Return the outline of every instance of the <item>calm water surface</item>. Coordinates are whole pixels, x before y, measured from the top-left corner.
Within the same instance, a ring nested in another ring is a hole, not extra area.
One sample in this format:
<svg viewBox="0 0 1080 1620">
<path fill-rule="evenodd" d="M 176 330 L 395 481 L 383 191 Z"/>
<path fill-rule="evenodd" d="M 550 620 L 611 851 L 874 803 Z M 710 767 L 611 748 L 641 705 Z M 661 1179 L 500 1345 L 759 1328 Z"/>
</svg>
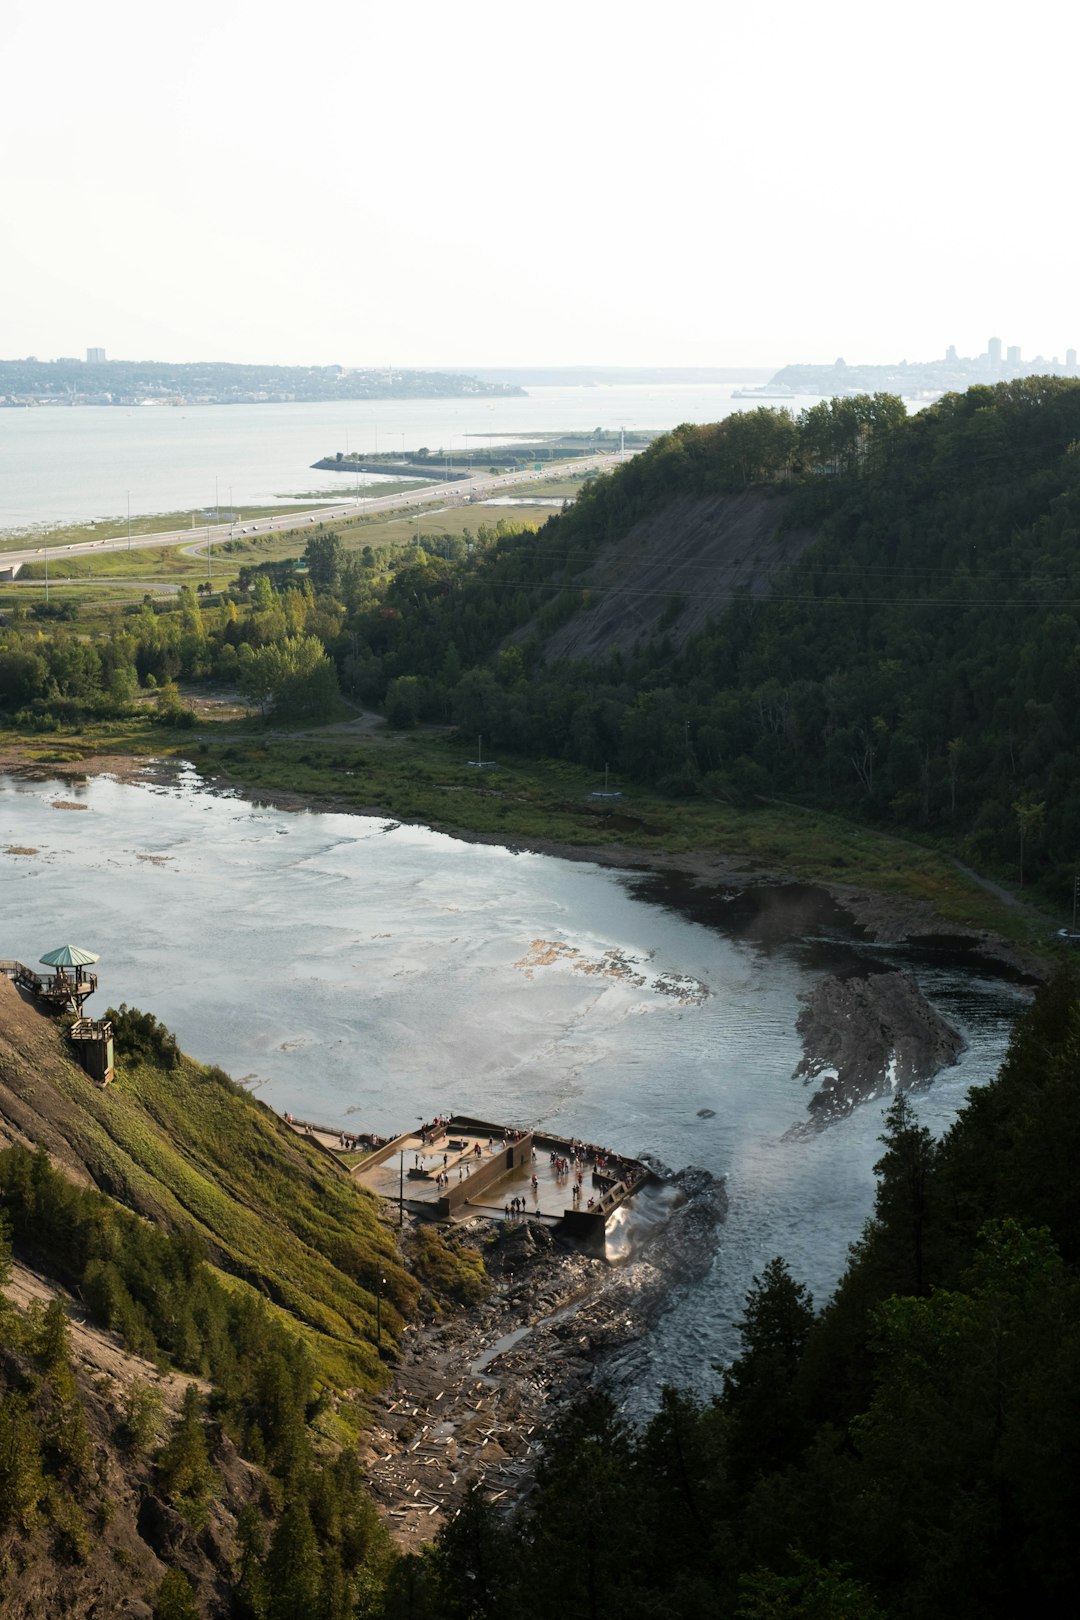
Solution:
<svg viewBox="0 0 1080 1620">
<path fill-rule="evenodd" d="M 317 459 L 346 449 L 368 453 L 427 447 L 451 455 L 480 444 L 482 434 L 497 443 L 539 432 L 641 429 L 667 430 L 682 422 L 711 422 L 760 402 L 731 400 L 734 384 L 619 385 L 533 388 L 526 397 L 486 400 L 480 398 L 186 407 L 59 407 L 0 410 L 0 532 L 43 523 L 78 522 L 125 515 L 129 491 L 132 514 L 203 510 L 231 501 L 241 509 L 336 486 L 333 474 L 310 466 Z M 816 400 L 797 398 L 785 403 L 798 410 Z M 354 480 L 341 476 L 342 493 L 352 492 Z"/>
<path fill-rule="evenodd" d="M 888 960 L 891 953 L 833 940 L 752 945 L 645 896 L 656 888 L 640 877 L 582 863 L 462 842 L 424 828 L 341 814 L 288 813 L 210 791 L 190 769 L 169 786 L 122 785 L 99 777 L 82 786 L 0 780 L 0 879 L 4 925 L 0 955 L 31 961 L 68 939 L 101 952 L 99 1011 L 123 1001 L 155 1012 L 195 1057 L 220 1064 L 280 1111 L 389 1134 L 439 1110 L 467 1110 L 521 1124 L 541 1123 L 630 1152 L 651 1151 L 675 1169 L 693 1162 L 728 1178 L 732 1207 L 708 1282 L 683 1296 L 636 1355 L 639 1387 L 653 1390 L 667 1378 L 708 1387 L 711 1363 L 732 1354 L 735 1321 L 754 1272 L 778 1252 L 821 1299 L 834 1283 L 871 1204 L 882 1109 L 872 1104 L 811 1139 L 784 1142 L 782 1132 L 804 1114 L 807 1092 L 792 1076 L 801 1051 L 795 1028 L 799 1000 L 841 948 Z M 986 1080 L 1000 1061 L 1020 993 L 956 964 L 895 952 L 970 1043 L 962 1061 L 917 1098 L 919 1114 L 936 1133 L 948 1126 L 970 1085 Z M 81 810 L 53 809 L 56 800 L 81 803 Z"/>
</svg>

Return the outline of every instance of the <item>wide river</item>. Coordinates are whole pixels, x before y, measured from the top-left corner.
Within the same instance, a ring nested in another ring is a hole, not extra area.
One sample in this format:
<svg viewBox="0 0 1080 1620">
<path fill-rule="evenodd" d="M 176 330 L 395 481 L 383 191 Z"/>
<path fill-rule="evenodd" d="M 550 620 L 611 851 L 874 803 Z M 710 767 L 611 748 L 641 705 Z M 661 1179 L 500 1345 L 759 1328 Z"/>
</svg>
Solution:
<svg viewBox="0 0 1080 1620">
<path fill-rule="evenodd" d="M 639 1390 L 654 1390 L 664 1379 L 711 1388 L 711 1364 L 732 1355 L 738 1314 L 753 1274 L 778 1252 L 823 1301 L 870 1209 L 883 1108 L 873 1103 L 815 1136 L 784 1141 L 785 1129 L 804 1115 L 808 1092 L 792 1074 L 802 1052 L 795 1028 L 800 994 L 851 952 L 908 966 L 931 1001 L 968 1037 L 964 1058 L 915 1099 L 920 1116 L 937 1134 L 950 1124 L 969 1087 L 987 1079 L 1000 1060 L 1021 993 L 948 958 L 846 940 L 838 919 L 770 945 L 715 920 L 741 907 L 717 900 L 708 924 L 689 919 L 649 877 L 504 848 L 470 844 L 427 829 L 347 814 L 289 813 L 210 790 L 190 768 L 165 785 L 124 785 L 102 777 L 78 786 L 0 779 L 0 865 L 4 926 L 0 955 L 30 962 L 65 941 L 100 952 L 98 1012 L 123 1001 L 156 1013 L 195 1057 L 220 1064 L 279 1111 L 389 1135 L 439 1111 L 464 1110 L 522 1125 L 540 1123 L 635 1154 L 647 1150 L 674 1168 L 696 1163 L 727 1179 L 732 1205 L 707 1282 L 681 1296 L 639 1352 Z"/>
<path fill-rule="evenodd" d="M 129 505 L 132 515 L 272 504 L 337 487 L 333 473 L 311 469 L 313 461 L 340 451 L 383 452 L 426 447 L 450 458 L 485 441 L 504 442 L 538 433 L 630 429 L 667 430 L 683 422 L 711 422 L 761 403 L 783 403 L 796 411 L 818 401 L 806 396 L 782 402 L 732 399 L 734 384 L 619 384 L 615 385 L 530 387 L 526 396 L 491 400 L 475 396 L 436 400 L 162 407 L 56 407 L 0 410 L 0 533 L 38 525 L 123 517 Z M 341 494 L 351 493 L 354 480 L 341 475 Z"/>
</svg>

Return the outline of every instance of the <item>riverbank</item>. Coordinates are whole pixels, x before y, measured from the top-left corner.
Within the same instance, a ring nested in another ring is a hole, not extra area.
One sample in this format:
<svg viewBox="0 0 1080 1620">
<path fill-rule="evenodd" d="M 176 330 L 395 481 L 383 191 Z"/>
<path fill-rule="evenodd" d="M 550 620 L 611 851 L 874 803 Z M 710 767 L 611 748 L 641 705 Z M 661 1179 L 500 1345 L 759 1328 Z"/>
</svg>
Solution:
<svg viewBox="0 0 1080 1620">
<path fill-rule="evenodd" d="M 742 1301 L 765 1256 L 782 1253 L 816 1296 L 825 1297 L 844 1268 L 847 1246 L 872 1209 L 871 1166 L 880 1155 L 880 1109 L 870 1104 L 804 1141 L 783 1140 L 809 1096 L 794 1071 L 803 1050 L 795 1028 L 801 994 L 848 957 L 876 959 L 807 885 L 703 888 L 690 877 L 643 864 L 628 876 L 623 849 L 612 848 L 612 871 L 578 851 L 580 865 L 513 853 L 513 838 L 488 848 L 386 819 L 251 810 L 252 791 L 215 790 L 193 770 L 162 759 L 151 767 L 169 785 L 8 783 L 9 842 L 41 850 L 3 863 L 23 936 L 52 945 L 56 918 L 81 906 L 83 943 L 103 951 L 106 999 L 157 1009 L 185 1045 L 277 1110 L 387 1135 L 438 1108 L 580 1134 L 636 1158 L 648 1150 L 676 1166 L 698 1164 L 731 1182 L 732 1208 L 714 1264 L 700 1286 L 685 1292 L 645 1335 L 610 1358 L 636 1375 L 627 1381 L 626 1412 L 644 1418 L 663 1378 L 713 1392 L 712 1364 L 735 1354 Z M 960 1098 L 997 1068 L 1020 995 L 959 963 L 911 951 L 912 968 L 932 1004 L 955 1010 L 969 1049 L 915 1103 L 930 1130 L 947 1130 Z M 341 742 L 327 750 L 356 796 L 338 807 L 356 812 L 374 799 L 364 744 Z M 705 999 L 681 1002 L 670 990 L 695 974 Z M 415 766 L 415 751 L 391 744 L 369 750 Z M 522 780 L 508 771 L 509 784 L 481 805 L 509 803 Z M 84 802 L 86 814 L 53 814 L 54 801 Z M 445 758 L 436 786 L 452 780 Z"/>
<path fill-rule="evenodd" d="M 171 781 L 182 764 L 198 770 L 212 786 L 288 812 L 347 813 L 427 826 L 461 840 L 648 874 L 663 873 L 690 880 L 700 893 L 678 902 L 702 914 L 728 912 L 738 894 L 796 883 L 830 898 L 867 941 L 887 944 L 930 940 L 981 959 L 1031 982 L 1040 982 L 1051 969 L 1054 920 L 985 879 L 944 854 L 822 811 L 770 803 L 746 810 L 694 801 L 662 801 L 637 791 L 613 807 L 588 799 L 589 773 L 559 762 L 514 760 L 482 776 L 455 757 L 449 736 L 388 733 L 368 716 L 299 734 L 239 734 L 236 722 L 212 720 L 210 728 L 179 743 L 174 732 L 145 726 L 98 739 L 0 739 L 0 771 L 38 781 L 108 775 L 125 782 Z"/>
</svg>

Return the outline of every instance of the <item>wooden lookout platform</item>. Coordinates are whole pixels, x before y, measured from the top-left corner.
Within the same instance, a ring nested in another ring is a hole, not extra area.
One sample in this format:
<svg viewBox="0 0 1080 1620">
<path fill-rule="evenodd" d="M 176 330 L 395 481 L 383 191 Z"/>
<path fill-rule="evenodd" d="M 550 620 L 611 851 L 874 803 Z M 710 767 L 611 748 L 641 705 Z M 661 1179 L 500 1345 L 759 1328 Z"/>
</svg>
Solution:
<svg viewBox="0 0 1080 1620">
<path fill-rule="evenodd" d="M 83 1016 L 81 1011 L 83 1004 L 98 988 L 98 977 L 84 967 L 58 968 L 51 974 L 42 974 L 16 960 L 0 960 L 0 972 L 47 1010 L 55 1014 L 74 1012 L 77 1016 L 68 1033 L 75 1058 L 90 1077 L 101 1086 L 108 1085 L 114 1077 L 114 1050 L 113 1027 L 109 1019 L 96 1020 Z"/>
<path fill-rule="evenodd" d="M 68 1010 L 79 1012 L 83 1004 L 98 988 L 98 976 L 82 967 L 67 969 L 59 968 L 49 974 L 42 974 L 20 962 L 12 960 L 0 960 L 0 970 L 20 988 L 28 992 L 40 1001 L 50 1004 L 57 1011 Z"/>
</svg>

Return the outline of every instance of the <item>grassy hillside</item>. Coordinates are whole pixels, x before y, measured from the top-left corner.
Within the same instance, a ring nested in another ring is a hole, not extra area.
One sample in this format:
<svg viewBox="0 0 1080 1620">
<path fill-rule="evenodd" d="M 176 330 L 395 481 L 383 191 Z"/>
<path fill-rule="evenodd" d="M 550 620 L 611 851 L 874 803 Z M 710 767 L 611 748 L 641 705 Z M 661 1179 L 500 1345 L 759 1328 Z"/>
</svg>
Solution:
<svg viewBox="0 0 1080 1620">
<path fill-rule="evenodd" d="M 190 1620 L 195 1616 L 393 1620 L 396 1556 L 366 1483 L 357 1445 L 367 1394 L 386 1376 L 404 1321 L 423 1289 L 425 1311 L 482 1300 L 488 1287 L 479 1255 L 428 1227 L 408 1244 L 418 1282 L 402 1268 L 394 1230 L 380 1223 L 375 1204 L 317 1144 L 297 1134 L 218 1070 L 193 1063 L 153 1016 L 123 1007 L 111 1013 L 119 1058 L 115 1083 L 100 1091 L 68 1057 L 64 1020 L 46 1015 L 0 976 L 0 1609 L 6 1615 L 135 1613 Z"/>
<path fill-rule="evenodd" d="M 370 1389 L 384 1377 L 375 1346 L 375 1278 L 386 1277 L 382 1315 L 384 1339 L 392 1343 L 417 1299 L 417 1287 L 399 1263 L 392 1233 L 379 1221 L 376 1204 L 316 1147 L 298 1135 L 224 1074 L 177 1054 L 129 1016 L 119 1018 L 117 1079 L 101 1092 L 67 1056 L 59 1027 L 23 1001 L 8 981 L 0 978 L 0 1127 L 9 1139 L 44 1145 L 59 1163 L 146 1217 L 172 1230 L 193 1232 L 231 1286 L 248 1288 L 271 1304 L 279 1318 L 301 1335 L 325 1381 L 340 1388 Z"/>
</svg>

